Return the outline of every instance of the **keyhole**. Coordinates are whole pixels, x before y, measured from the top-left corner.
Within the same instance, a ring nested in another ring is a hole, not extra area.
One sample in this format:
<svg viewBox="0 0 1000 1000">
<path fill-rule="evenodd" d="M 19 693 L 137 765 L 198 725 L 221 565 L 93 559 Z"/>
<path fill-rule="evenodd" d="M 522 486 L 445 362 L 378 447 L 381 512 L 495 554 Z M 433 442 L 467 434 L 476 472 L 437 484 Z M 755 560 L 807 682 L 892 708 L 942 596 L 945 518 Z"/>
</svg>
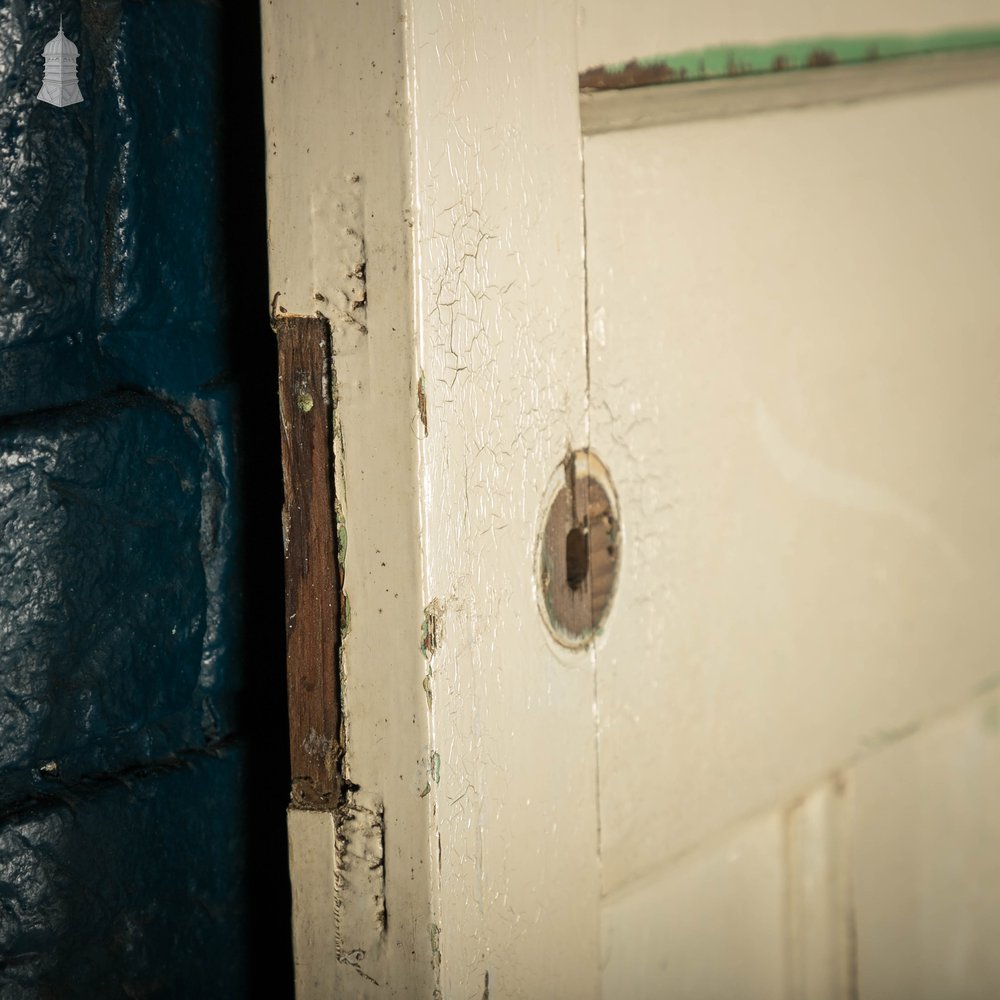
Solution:
<svg viewBox="0 0 1000 1000">
<path fill-rule="evenodd" d="M 537 550 L 535 570 L 540 611 L 555 640 L 572 650 L 587 646 L 602 628 L 608 615 L 618 573 L 622 537 L 614 491 L 607 471 L 596 455 L 584 448 L 567 455 L 554 472 L 547 491 L 548 497 Z"/>
<path fill-rule="evenodd" d="M 572 527 L 566 537 L 566 566 L 567 584 L 571 590 L 576 591 L 582 587 L 587 577 L 589 569 L 589 549 L 587 531 L 579 527 Z"/>
</svg>

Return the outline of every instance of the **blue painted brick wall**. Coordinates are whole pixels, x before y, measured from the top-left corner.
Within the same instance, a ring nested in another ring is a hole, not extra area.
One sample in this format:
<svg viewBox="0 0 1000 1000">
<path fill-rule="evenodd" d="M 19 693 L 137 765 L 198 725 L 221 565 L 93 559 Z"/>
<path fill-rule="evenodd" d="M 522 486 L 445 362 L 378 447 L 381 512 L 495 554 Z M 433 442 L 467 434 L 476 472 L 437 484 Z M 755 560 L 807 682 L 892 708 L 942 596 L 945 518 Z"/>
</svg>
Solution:
<svg viewBox="0 0 1000 1000">
<path fill-rule="evenodd" d="M 160 401 L 122 393 L 101 401 L 8 422 L 0 431 L 0 575 L 3 597 L 0 657 L 0 761 L 7 797 L 20 797 L 26 789 L 45 789 L 39 765 L 54 760 L 60 782 L 168 754 L 178 745 L 203 742 L 196 714 L 199 699 L 213 693 L 199 690 L 200 661 L 206 626 L 206 575 L 201 552 L 205 443 L 194 421 Z"/>
<path fill-rule="evenodd" d="M 246 686 L 241 654 L 243 528 L 236 430 L 241 390 L 233 381 L 233 302 L 243 295 L 226 260 L 222 136 L 223 9 L 217 4 L 192 0 L 10 0 L 0 11 L 0 997 L 241 997 L 248 994 L 247 815 Z M 61 13 L 67 36 L 79 45 L 82 104 L 60 109 L 38 102 L 43 46 L 56 32 Z M 259 87 L 259 52 L 251 50 L 242 64 L 247 89 Z"/>
<path fill-rule="evenodd" d="M 136 769 L 89 785 L 80 783 L 63 795 L 7 815 L 0 830 L 0 938 L 4 943 L 0 993 L 6 1000 L 45 998 L 248 997 L 246 965 L 241 959 L 244 926 L 242 817 L 232 790 L 243 782 L 243 755 L 236 749 L 187 755 L 155 770 Z M 208 819 L 194 806 L 197 802 L 212 809 Z"/>
</svg>

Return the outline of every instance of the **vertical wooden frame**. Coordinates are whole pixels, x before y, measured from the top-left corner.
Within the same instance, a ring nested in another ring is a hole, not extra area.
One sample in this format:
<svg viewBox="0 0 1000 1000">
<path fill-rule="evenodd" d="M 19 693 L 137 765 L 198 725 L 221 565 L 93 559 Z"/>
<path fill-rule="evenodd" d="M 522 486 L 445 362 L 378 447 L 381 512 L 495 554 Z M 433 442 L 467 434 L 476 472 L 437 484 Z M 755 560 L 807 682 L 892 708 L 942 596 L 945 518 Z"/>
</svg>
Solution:
<svg viewBox="0 0 1000 1000">
<path fill-rule="evenodd" d="M 572 447 L 586 444 L 586 375 L 581 163 L 575 53 L 575 3 L 412 3 L 410 19 L 413 97 L 418 348 L 429 421 L 421 445 L 424 581 L 444 632 L 430 661 L 432 740 L 441 771 L 433 783 L 434 825 L 440 848 L 436 902 L 440 926 L 442 995 L 541 996 L 587 997 L 596 993 L 599 897 L 592 667 L 586 652 L 565 652 L 550 640 L 538 614 L 533 570 L 546 486 Z"/>
<path fill-rule="evenodd" d="M 329 327 L 334 483 L 329 515 L 336 528 L 343 592 L 329 602 L 344 611 L 336 672 L 323 687 L 338 694 L 334 771 L 330 801 L 294 801 L 289 814 L 298 995 L 311 996 L 592 996 L 597 993 L 599 878 L 593 660 L 551 641 L 538 615 L 533 567 L 545 488 L 569 449 L 587 444 L 581 166 L 573 3 L 376 4 L 311 0 L 290 6 L 262 0 L 271 284 L 275 330 Z M 292 705 L 307 720 L 317 707 Z"/>
<path fill-rule="evenodd" d="M 290 808 L 289 822 L 297 996 L 431 996 L 436 968 L 431 930 L 430 801 L 420 795 L 427 772 L 428 725 L 419 637 L 422 601 L 418 523 L 416 408 L 411 264 L 409 123 L 404 12 L 397 4 L 316 3 L 262 3 L 270 275 L 273 319 L 277 329 L 318 316 L 328 320 L 330 361 L 328 394 L 333 406 L 333 503 L 342 573 L 343 605 L 339 665 L 339 710 L 336 802 L 326 809 Z M 309 714 L 304 706 L 291 705 L 291 712 Z"/>
</svg>

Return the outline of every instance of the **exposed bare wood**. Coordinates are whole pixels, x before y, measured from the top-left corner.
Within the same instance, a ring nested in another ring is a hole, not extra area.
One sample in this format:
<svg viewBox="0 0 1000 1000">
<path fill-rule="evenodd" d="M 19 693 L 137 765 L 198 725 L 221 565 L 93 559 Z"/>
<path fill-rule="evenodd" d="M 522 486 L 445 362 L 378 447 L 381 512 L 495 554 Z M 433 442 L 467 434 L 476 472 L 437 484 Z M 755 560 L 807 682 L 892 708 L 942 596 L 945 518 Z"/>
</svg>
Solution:
<svg viewBox="0 0 1000 1000">
<path fill-rule="evenodd" d="M 320 317 L 278 315 L 273 320 L 279 352 L 279 390 L 285 494 L 284 519 L 286 580 L 286 615 L 292 803 L 297 808 L 333 809 L 339 800 L 340 710 L 338 654 L 340 621 L 340 589 L 333 489 L 332 407 L 330 388 L 330 333 L 328 321 Z"/>
</svg>

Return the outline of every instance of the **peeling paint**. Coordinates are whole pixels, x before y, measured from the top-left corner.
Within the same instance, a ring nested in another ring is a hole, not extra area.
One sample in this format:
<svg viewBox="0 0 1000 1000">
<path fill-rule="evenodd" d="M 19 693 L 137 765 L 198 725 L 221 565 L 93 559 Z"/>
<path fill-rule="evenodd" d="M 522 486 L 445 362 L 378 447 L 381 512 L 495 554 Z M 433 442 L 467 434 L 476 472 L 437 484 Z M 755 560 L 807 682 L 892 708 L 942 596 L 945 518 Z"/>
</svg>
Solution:
<svg viewBox="0 0 1000 1000">
<path fill-rule="evenodd" d="M 341 490 L 335 487 L 334 506 L 334 515 L 337 544 L 337 565 L 340 599 L 340 639 L 338 647 L 338 670 L 343 671 L 343 656 L 344 642 L 351 629 L 351 620 L 350 601 L 346 585 L 346 558 L 348 543 L 348 532 L 346 520 L 339 498 Z M 342 445 L 338 436 L 339 428 L 335 419 L 334 426 L 334 442 L 336 455 L 342 455 Z"/>
<path fill-rule="evenodd" d="M 348 595 L 345 590 L 342 595 L 341 639 L 342 644 L 344 639 L 350 632 L 351 628 L 351 609 L 350 600 Z"/>
<path fill-rule="evenodd" d="M 443 638 L 445 603 L 436 597 L 425 608 L 421 631 L 420 649 L 425 658 L 431 658 L 437 650 Z"/>
<path fill-rule="evenodd" d="M 420 649 L 425 660 L 430 661 L 436 652 L 443 635 L 443 620 L 445 605 L 440 599 L 434 599 L 426 606 L 421 627 Z M 433 706 L 433 696 L 432 692 L 433 678 L 433 666 L 428 662 L 427 671 L 422 680 L 422 684 L 429 711 Z"/>
<path fill-rule="evenodd" d="M 413 640 L 423 609 L 420 545 L 415 516 L 419 428 L 415 382 L 419 367 L 413 325 L 414 242 L 404 224 L 415 194 L 409 182 L 408 26 L 399 21 L 399 10 L 381 6 L 309 1 L 292 12 L 276 2 L 263 7 L 265 79 L 276 74 L 279 86 L 268 87 L 267 125 L 279 151 L 268 177 L 272 289 L 282 288 L 278 303 L 300 312 L 320 310 L 329 323 L 332 360 L 328 393 L 333 411 L 335 573 L 341 597 L 340 649 L 342 796 L 325 815 L 296 816 L 292 848 L 315 846 L 311 854 L 300 853 L 293 874 L 297 994 L 301 996 L 371 996 L 400 991 L 430 997 L 435 980 L 430 967 L 431 882 L 421 874 L 430 866 L 432 843 L 425 830 L 434 803 L 428 758 L 431 742 L 424 694 L 416 685 L 428 666 Z M 350 45 L 312 44 L 332 22 Z M 372 124 L 371 103 L 387 110 L 387 121 Z M 323 818 L 330 820 L 327 842 L 322 842 Z"/>
<path fill-rule="evenodd" d="M 426 388 L 426 380 L 424 372 L 421 370 L 418 380 L 417 387 L 417 397 L 418 413 L 425 437 L 428 431 L 427 399 Z"/>
<path fill-rule="evenodd" d="M 335 879 L 337 891 L 336 916 L 336 945 L 338 961 L 350 965 L 367 980 L 376 982 L 361 966 L 367 956 L 378 949 L 384 937 L 387 923 L 384 860 L 385 855 L 383 806 L 380 798 L 352 788 L 347 790 L 335 813 L 336 829 L 336 852 Z"/>
<path fill-rule="evenodd" d="M 584 671 L 553 670 L 547 634 L 536 619 L 533 565 L 536 511 L 550 471 L 569 441 L 586 438 L 580 135 L 574 114 L 579 94 L 552 86 L 551 68 L 573 66 L 574 11 L 571 5 L 520 3 L 476 6 L 415 5 L 411 28 L 420 106 L 440 105 L 414 133 L 417 345 L 413 377 L 424 374 L 429 432 L 419 443 L 424 594 L 445 600 L 448 621 L 424 619 L 418 643 L 430 666 L 433 706 L 427 745 L 438 751 L 427 804 L 436 808 L 431 827 L 441 835 L 441 858 L 433 889 L 444 954 L 439 981 L 445 995 L 481 997 L 488 962 L 496 994 L 589 996 L 593 971 L 575 957 L 596 954 L 596 811 L 590 757 L 580 753 L 554 776 L 538 766 L 557 728 L 562 742 L 583 746 L 591 742 L 593 688 Z M 555 827 L 577 831 L 543 861 L 536 848 Z M 542 62 L 505 37 L 515 29 L 518 37 L 545 38 L 547 57 Z M 530 927 L 545 925 L 548 963 L 538 963 Z M 413 384 L 408 418 L 417 437 L 423 433 L 414 414 Z M 430 54 L 447 39 L 447 57 Z M 514 856 L 528 860 L 522 866 L 505 863 Z"/>
<path fill-rule="evenodd" d="M 435 985 L 432 996 L 434 1000 L 441 1000 L 443 994 L 442 993 L 440 982 L 441 966 L 441 948 L 440 944 L 441 932 L 440 926 L 433 922 L 429 928 L 431 947 L 431 964 L 435 980 Z"/>
<path fill-rule="evenodd" d="M 623 89 L 653 85 L 810 69 L 964 50 L 1000 47 L 1000 28 L 991 27 L 978 30 L 956 31 L 920 35 L 843 37 L 794 40 L 767 45 L 720 46 L 633 59 L 623 62 L 589 68 L 579 74 L 579 89 L 587 91 Z"/>
<path fill-rule="evenodd" d="M 351 330 L 362 335 L 367 334 L 367 270 L 368 266 L 365 231 L 365 186 L 359 173 L 350 173 L 340 184 L 315 192 L 311 202 L 314 238 L 321 238 L 332 229 L 339 232 L 335 288 L 321 290 L 314 295 L 317 301 L 324 301 L 331 309 L 333 322 L 345 330 Z"/>
</svg>

